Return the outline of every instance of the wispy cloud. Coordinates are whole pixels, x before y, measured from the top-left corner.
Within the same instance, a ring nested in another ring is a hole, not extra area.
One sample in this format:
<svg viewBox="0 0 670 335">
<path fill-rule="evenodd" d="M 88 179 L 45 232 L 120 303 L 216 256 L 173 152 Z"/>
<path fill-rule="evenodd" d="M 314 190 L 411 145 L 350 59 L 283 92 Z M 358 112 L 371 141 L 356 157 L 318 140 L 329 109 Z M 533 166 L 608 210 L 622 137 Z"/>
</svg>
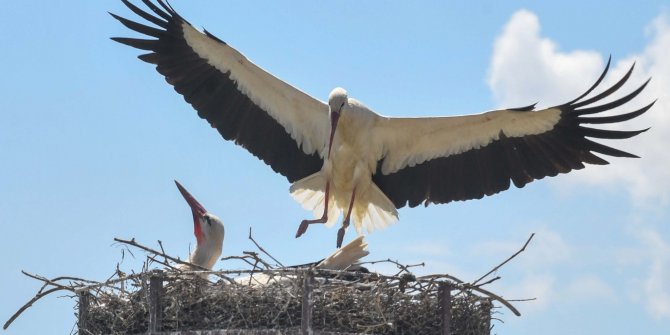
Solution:
<svg viewBox="0 0 670 335">
<path fill-rule="evenodd" d="M 628 129 L 641 129 L 651 126 L 651 130 L 644 134 L 624 141 L 612 141 L 609 145 L 640 155 L 642 159 L 620 159 L 605 157 L 614 164 L 604 167 L 589 167 L 561 180 L 560 190 L 569 191 L 574 187 L 595 186 L 602 188 L 628 192 L 638 207 L 649 213 L 670 204 L 670 154 L 666 144 L 670 142 L 670 59 L 670 18 L 662 13 L 648 25 L 646 32 L 649 41 L 643 49 L 615 62 L 603 86 L 611 85 L 636 62 L 636 70 L 620 96 L 631 91 L 650 77 L 654 77 L 647 88 L 628 106 L 617 112 L 631 111 L 659 98 L 658 102 L 645 116 L 613 127 Z M 657 318 L 670 318 L 670 241 L 659 233 L 659 229 L 636 225 L 633 236 L 640 242 L 635 246 L 620 250 L 617 255 L 621 273 L 635 273 L 626 282 L 633 285 L 634 293 L 627 297 L 615 296 L 613 287 L 597 275 L 578 273 L 572 278 L 565 278 L 556 273 L 558 267 L 569 271 L 579 259 L 574 258 L 582 248 L 568 244 L 558 232 L 548 229 L 538 235 L 533 252 L 520 260 L 524 262 L 526 270 L 518 284 L 507 289 L 509 295 L 520 294 L 537 296 L 540 309 L 554 299 L 580 300 L 584 301 L 630 299 L 644 303 L 650 314 Z M 488 83 L 498 103 L 503 107 L 517 106 L 539 101 L 544 106 L 559 104 L 578 96 L 597 78 L 605 63 L 606 56 L 591 50 L 562 51 L 556 42 L 541 35 L 540 22 L 535 14 L 525 9 L 514 14 L 495 43 Z M 495 245 L 480 246 L 480 250 L 512 250 L 510 245 L 499 243 Z M 644 269 L 640 277 L 633 269 Z M 587 255 L 583 255 L 585 263 L 590 262 Z M 543 234 L 545 241 L 539 241 Z"/>
<path fill-rule="evenodd" d="M 601 303 L 611 301 L 616 301 L 618 298 L 613 288 L 606 282 L 598 276 L 594 274 L 585 274 L 573 279 L 564 290 L 563 294 L 561 294 L 562 299 L 581 302 L 596 302 Z"/>
<path fill-rule="evenodd" d="M 612 146 L 640 155 L 642 159 L 621 159 L 606 157 L 613 164 L 606 167 L 589 167 L 561 180 L 561 187 L 580 187 L 592 185 L 610 189 L 626 190 L 639 205 L 670 205 L 670 152 L 665 144 L 670 143 L 670 84 L 670 21 L 667 15 L 660 15 L 645 30 L 650 40 L 643 50 L 615 62 L 605 85 L 611 84 L 625 73 L 635 60 L 636 70 L 621 94 L 630 92 L 648 78 L 654 77 L 650 84 L 626 110 L 642 106 L 659 98 L 655 106 L 645 116 L 616 126 L 631 129 L 653 128 L 648 132 L 630 139 L 610 142 Z M 540 34 L 540 20 L 533 12 L 522 10 L 514 14 L 495 43 L 488 83 L 499 105 L 503 107 L 512 107 L 540 101 L 540 105 L 545 106 L 558 104 L 568 101 L 582 93 L 598 76 L 603 67 L 607 56 L 592 50 L 561 51 L 556 42 Z"/>
<path fill-rule="evenodd" d="M 657 318 L 670 318 L 670 242 L 663 238 L 657 231 L 650 229 L 643 229 L 638 232 L 638 234 L 645 257 L 648 261 L 648 267 L 646 277 L 642 284 L 642 289 L 645 294 L 646 305 L 650 313 Z"/>
</svg>

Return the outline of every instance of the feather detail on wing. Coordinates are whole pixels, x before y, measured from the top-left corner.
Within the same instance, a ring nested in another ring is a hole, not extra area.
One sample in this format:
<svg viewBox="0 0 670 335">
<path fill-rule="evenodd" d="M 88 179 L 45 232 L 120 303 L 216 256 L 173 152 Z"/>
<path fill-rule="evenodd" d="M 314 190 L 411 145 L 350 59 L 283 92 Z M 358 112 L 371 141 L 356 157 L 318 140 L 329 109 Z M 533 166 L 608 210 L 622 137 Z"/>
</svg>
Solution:
<svg viewBox="0 0 670 335">
<path fill-rule="evenodd" d="M 383 155 L 373 180 L 398 208 L 408 205 L 413 207 L 423 203 L 440 203 L 481 198 L 508 189 L 511 181 L 519 188 L 532 181 L 583 168 L 583 163 L 604 165 L 609 163 L 597 154 L 619 157 L 638 157 L 632 154 L 601 144 L 590 139 L 620 139 L 629 138 L 647 130 L 624 131 L 606 130 L 588 127 L 583 124 L 603 124 L 623 122 L 645 113 L 654 103 L 632 112 L 611 116 L 590 116 L 624 105 L 643 90 L 648 81 L 632 92 L 619 99 L 596 105 L 621 87 L 630 76 L 633 67 L 613 86 L 591 98 L 585 99 L 601 82 L 609 69 L 610 61 L 594 85 L 579 97 L 565 104 L 537 111 L 531 106 L 523 108 L 493 111 L 477 115 L 427 118 L 384 118 L 378 122 L 374 140 L 383 148 Z"/>
</svg>

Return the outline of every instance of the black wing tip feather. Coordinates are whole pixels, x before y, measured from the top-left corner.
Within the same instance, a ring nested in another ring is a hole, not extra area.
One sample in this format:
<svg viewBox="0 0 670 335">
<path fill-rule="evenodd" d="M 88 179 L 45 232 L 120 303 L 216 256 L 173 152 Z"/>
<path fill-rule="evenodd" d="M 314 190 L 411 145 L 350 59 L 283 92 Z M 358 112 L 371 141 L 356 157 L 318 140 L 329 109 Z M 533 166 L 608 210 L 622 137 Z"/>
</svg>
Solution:
<svg viewBox="0 0 670 335">
<path fill-rule="evenodd" d="M 564 104 L 564 106 L 572 105 L 573 104 L 582 99 L 593 91 L 602 81 L 605 77 L 608 72 L 611 65 L 612 55 L 610 54 L 606 65 L 603 71 L 599 77 L 593 85 L 582 94 L 576 98 Z"/>
<path fill-rule="evenodd" d="M 160 7 L 150 0 L 141 0 L 155 15 L 150 14 L 141 9 L 127 0 L 121 0 L 129 9 L 139 16 L 150 22 L 155 24 L 163 29 L 163 30 L 147 26 L 112 13 L 108 12 L 113 18 L 119 21 L 128 28 L 142 34 L 158 38 L 167 30 L 170 24 L 179 23 L 183 22 L 192 26 L 189 22 L 174 10 L 169 1 L 163 0 L 156 0 Z M 225 42 L 205 29 L 204 32 L 210 38 L 222 44 L 227 44 Z M 118 42 L 114 37 L 112 39 Z M 163 21 L 163 19 L 168 21 Z M 129 45 L 131 44 L 123 43 Z"/>
<path fill-rule="evenodd" d="M 611 65 L 611 54 L 605 69 L 596 82 L 583 94 L 576 99 L 568 103 L 557 107 L 567 113 L 576 116 L 574 119 L 578 124 L 576 129 L 579 134 L 584 137 L 607 139 L 625 139 L 633 137 L 650 129 L 650 127 L 645 129 L 630 131 L 607 130 L 584 127 L 580 124 L 610 124 L 623 122 L 637 117 L 647 112 L 655 103 L 657 99 L 645 106 L 634 111 L 610 116 L 582 117 L 585 115 L 596 114 L 614 109 L 627 103 L 640 94 L 646 87 L 652 78 L 648 78 L 642 85 L 622 97 L 609 102 L 593 106 L 595 104 L 616 92 L 629 80 L 636 65 L 635 61 L 625 74 L 614 84 L 600 93 L 588 99 L 583 99 L 587 96 L 601 83 Z M 622 157 L 639 158 L 638 156 L 598 143 L 585 139 L 584 140 L 588 150 L 611 156 Z"/>
<path fill-rule="evenodd" d="M 121 0 L 127 8 L 139 16 L 163 28 L 167 28 L 168 24 L 176 19 L 189 23 L 176 12 L 168 2 L 163 0 L 156 0 L 160 7 L 150 0 L 141 0 L 144 5 L 153 12 L 153 15 L 143 10 L 128 0 Z M 139 32 L 144 33 L 128 25 L 129 22 L 132 25 L 138 25 L 139 23 L 129 20 L 110 12 L 107 12 L 113 17 L 129 28 Z"/>
<path fill-rule="evenodd" d="M 616 115 L 611 116 L 593 117 L 578 117 L 578 121 L 583 124 L 600 124 L 617 123 L 629 120 L 637 117 L 645 113 L 659 100 L 657 98 L 649 104 L 635 111 Z"/>
<path fill-rule="evenodd" d="M 157 40 L 151 40 L 131 38 L 117 37 L 112 37 L 111 39 L 116 42 L 133 47 L 138 49 L 150 51 L 154 49 L 156 44 Z"/>
<path fill-rule="evenodd" d="M 507 109 L 511 111 L 523 112 L 534 111 L 536 106 L 539 102 L 535 102 L 535 103 L 525 106 L 521 107 L 511 108 Z"/>
<path fill-rule="evenodd" d="M 633 71 L 635 66 L 635 61 L 630 68 L 622 78 L 610 87 L 597 95 L 586 100 L 582 100 L 588 95 L 596 88 L 598 87 L 606 75 L 608 71 L 610 65 L 608 61 L 608 64 L 603 72 L 596 82 L 584 93 L 576 99 L 565 104 L 561 107 L 569 107 L 574 110 L 578 108 L 593 104 L 607 97 L 613 93 L 617 91 L 627 82 L 631 75 Z M 647 84 L 645 83 L 643 87 Z"/>
<path fill-rule="evenodd" d="M 218 42 L 224 44 L 228 44 L 222 40 L 214 35 L 210 33 L 210 32 L 205 29 L 203 29 L 205 34 L 209 37 Z"/>
</svg>

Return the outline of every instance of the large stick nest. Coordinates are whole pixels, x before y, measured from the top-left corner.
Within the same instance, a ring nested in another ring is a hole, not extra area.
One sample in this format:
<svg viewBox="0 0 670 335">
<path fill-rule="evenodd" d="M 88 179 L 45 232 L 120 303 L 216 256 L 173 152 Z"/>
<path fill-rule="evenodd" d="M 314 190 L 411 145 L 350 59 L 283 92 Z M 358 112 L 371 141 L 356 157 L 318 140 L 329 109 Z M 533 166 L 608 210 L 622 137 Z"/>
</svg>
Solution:
<svg viewBox="0 0 670 335">
<path fill-rule="evenodd" d="M 438 306 L 438 287 L 444 278 L 419 281 L 409 276 L 396 277 L 345 273 L 348 280 L 342 280 L 332 271 L 323 272 L 306 269 L 267 271 L 253 276 L 273 277 L 268 285 L 250 285 L 245 281 L 233 283 L 222 280 L 214 283 L 195 277 L 189 277 L 169 272 L 160 274 L 165 286 L 162 301 L 162 331 L 212 330 L 227 329 L 293 329 L 300 328 L 304 278 L 307 273 L 312 273 L 313 329 L 319 331 L 374 334 L 437 334 L 440 330 L 440 310 Z M 149 293 L 148 286 L 148 277 L 157 273 L 152 272 L 130 278 L 135 289 L 131 291 L 100 291 L 92 297 L 85 322 L 89 331 L 94 334 L 144 333 L 147 329 Z M 455 290 L 451 308 L 451 334 L 489 334 L 491 306 L 490 300 L 475 294 L 468 290 Z M 456 283 L 448 282 L 453 287 L 457 287 Z"/>
<path fill-rule="evenodd" d="M 409 269 L 424 264 L 406 265 L 390 260 L 362 263 L 367 264 L 387 262 L 395 265 L 400 271 L 392 275 L 346 271 L 319 270 L 312 267 L 293 268 L 284 266 L 255 242 L 250 233 L 249 237 L 257 247 L 277 264 L 272 265 L 254 252 L 246 252 L 241 256 L 224 257 L 223 261 L 236 260 L 244 262 L 246 269 L 219 271 L 209 271 L 166 254 L 160 241 L 160 251 L 142 245 L 133 240 L 114 239 L 126 248 L 122 250 L 122 261 L 129 246 L 147 252 L 147 257 L 140 272 L 127 274 L 120 270 L 118 263 L 114 275 L 103 282 L 67 276 L 61 276 L 50 279 L 25 272 L 24 274 L 43 283 L 36 295 L 17 311 L 4 325 L 4 330 L 30 306 L 40 299 L 55 292 L 66 291 L 79 298 L 77 315 L 80 334 L 136 334 L 147 333 L 152 302 L 159 296 L 158 331 L 253 330 L 270 330 L 294 331 L 300 328 L 303 315 L 303 302 L 311 305 L 311 328 L 317 332 L 371 334 L 440 334 L 445 301 L 449 302 L 450 334 L 490 334 L 494 302 L 507 308 L 516 315 L 521 315 L 510 302 L 482 287 L 499 279 L 499 275 L 484 281 L 524 250 L 534 235 L 529 238 L 521 249 L 478 279 L 469 283 L 447 274 L 431 275 L 416 278 Z M 157 264 L 165 270 L 155 270 Z"/>
</svg>

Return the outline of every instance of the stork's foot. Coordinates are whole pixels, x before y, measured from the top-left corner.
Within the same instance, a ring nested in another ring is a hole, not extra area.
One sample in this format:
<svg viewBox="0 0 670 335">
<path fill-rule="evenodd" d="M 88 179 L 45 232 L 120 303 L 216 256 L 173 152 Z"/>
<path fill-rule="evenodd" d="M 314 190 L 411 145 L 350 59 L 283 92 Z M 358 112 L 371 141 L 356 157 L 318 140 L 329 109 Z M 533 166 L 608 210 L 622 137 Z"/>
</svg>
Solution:
<svg viewBox="0 0 670 335">
<path fill-rule="evenodd" d="M 296 234 L 296 238 L 297 238 L 304 234 L 306 231 L 309 225 L 312 224 L 318 223 L 319 224 L 323 224 L 327 222 L 327 217 L 321 217 L 323 218 L 312 220 L 303 220 L 300 225 Z"/>
<path fill-rule="evenodd" d="M 299 227 L 296 234 L 296 238 L 297 238 L 303 235 L 306 231 L 310 223 L 309 220 L 303 220 L 299 226 Z"/>
<path fill-rule="evenodd" d="M 340 248 L 342 244 L 344 235 L 345 233 L 345 227 L 343 226 L 338 230 L 337 237 L 337 248 Z"/>
</svg>

